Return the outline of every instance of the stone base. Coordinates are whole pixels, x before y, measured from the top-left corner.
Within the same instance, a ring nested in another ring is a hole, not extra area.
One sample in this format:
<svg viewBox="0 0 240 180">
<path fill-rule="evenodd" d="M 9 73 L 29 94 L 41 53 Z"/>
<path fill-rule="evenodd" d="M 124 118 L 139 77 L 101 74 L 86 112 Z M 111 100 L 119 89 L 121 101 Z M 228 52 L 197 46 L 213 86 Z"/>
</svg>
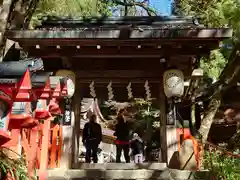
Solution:
<svg viewBox="0 0 240 180">
<path fill-rule="evenodd" d="M 211 174 L 207 171 L 191 172 L 193 171 L 185 171 L 170 169 L 166 167 L 166 164 L 162 163 L 140 164 L 139 165 L 135 164 L 116 163 L 102 164 L 87 164 L 83 163 L 85 164 L 81 164 L 80 169 L 73 169 L 69 170 L 59 169 L 48 170 L 48 180 L 70 180 L 91 179 L 98 180 L 103 179 L 101 180 L 109 179 L 107 180 L 114 179 L 135 180 L 139 179 L 144 180 L 173 180 L 187 180 L 191 179 L 202 180 L 211 180 Z"/>
</svg>

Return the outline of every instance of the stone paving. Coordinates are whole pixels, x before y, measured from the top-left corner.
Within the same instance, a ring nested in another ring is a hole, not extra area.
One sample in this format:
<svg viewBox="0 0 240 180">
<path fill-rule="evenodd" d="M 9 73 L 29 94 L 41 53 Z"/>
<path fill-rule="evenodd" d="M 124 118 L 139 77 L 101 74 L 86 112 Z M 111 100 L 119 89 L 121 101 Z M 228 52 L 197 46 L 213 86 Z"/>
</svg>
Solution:
<svg viewBox="0 0 240 180">
<path fill-rule="evenodd" d="M 144 180 L 148 179 L 153 180 L 187 180 L 191 179 L 202 180 L 211 180 L 211 173 L 207 171 L 201 171 L 197 172 L 187 171 L 175 170 L 167 168 L 165 163 L 138 164 L 140 165 L 134 164 L 117 163 L 99 164 L 88 164 L 82 163 L 84 164 L 79 164 L 79 169 L 73 169 L 69 170 L 59 169 L 48 170 L 48 180 L 75 180 L 86 179 L 84 180 L 91 179 L 98 180 L 102 179 L 103 180 L 108 179 L 108 180 L 112 179 L 121 180 L 119 179 L 130 180 L 137 180 L 139 179 Z"/>
</svg>

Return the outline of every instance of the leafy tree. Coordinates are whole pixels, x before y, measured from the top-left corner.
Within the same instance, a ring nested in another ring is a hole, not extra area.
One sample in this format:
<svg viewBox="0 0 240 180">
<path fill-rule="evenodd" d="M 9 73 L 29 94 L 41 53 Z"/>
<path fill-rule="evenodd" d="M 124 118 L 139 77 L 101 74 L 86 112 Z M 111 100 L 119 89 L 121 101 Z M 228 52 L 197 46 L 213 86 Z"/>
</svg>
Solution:
<svg viewBox="0 0 240 180">
<path fill-rule="evenodd" d="M 240 64 L 238 63 L 239 57 L 238 49 L 240 48 L 239 43 L 239 37 L 240 24 L 238 19 L 240 16 L 240 12 L 239 8 L 240 2 L 237 0 L 203 0 L 199 1 L 189 0 L 180 0 L 178 6 L 177 13 L 184 15 L 189 15 L 194 16 L 199 18 L 201 23 L 208 27 L 215 27 L 213 28 L 230 26 L 234 31 L 234 36 L 232 40 L 228 40 L 223 42 L 223 46 L 220 48 L 211 52 L 210 58 L 202 58 L 200 64 L 204 71 L 207 76 L 218 81 L 204 90 L 206 92 L 204 98 L 208 97 L 208 105 L 204 112 L 204 116 L 202 120 L 202 124 L 199 130 L 202 143 L 205 144 L 214 117 L 221 103 L 221 96 L 224 91 L 233 85 L 237 83 L 240 74 L 239 69 Z"/>
</svg>

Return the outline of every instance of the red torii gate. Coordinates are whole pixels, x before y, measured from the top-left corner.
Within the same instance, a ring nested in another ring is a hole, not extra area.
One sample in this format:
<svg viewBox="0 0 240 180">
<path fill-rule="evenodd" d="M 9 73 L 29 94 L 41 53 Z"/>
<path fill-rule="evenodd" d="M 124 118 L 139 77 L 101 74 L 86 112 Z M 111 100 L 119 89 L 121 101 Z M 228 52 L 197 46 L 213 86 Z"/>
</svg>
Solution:
<svg viewBox="0 0 240 180">
<path fill-rule="evenodd" d="M 25 153 L 28 167 L 29 176 L 32 178 L 35 168 L 39 168 L 39 179 L 45 179 L 45 171 L 48 167 L 48 163 L 51 169 L 59 166 L 62 146 L 62 129 L 61 125 L 56 125 L 51 128 L 51 122 L 55 116 L 62 114 L 59 104 L 59 100 L 67 96 L 68 94 L 67 82 L 72 80 L 71 79 L 62 77 L 57 77 L 58 79 L 57 84 L 51 84 L 51 78 L 48 76 L 46 83 L 37 87 L 32 87 L 31 77 L 28 68 L 22 77 L 18 82 L 16 79 L 9 79 L 3 83 L 0 84 L 0 97 L 5 107 L 6 116 L 1 120 L 5 120 L 5 128 L 0 130 L 0 146 L 9 148 L 16 151 L 15 147 L 18 145 L 20 135 L 22 139 L 21 142 L 22 148 Z M 15 177 L 8 176 L 8 179 L 14 179 Z M 44 120 L 44 124 L 40 124 L 40 120 Z M 49 162 L 49 152 L 50 154 L 50 165 Z M 36 102 L 34 107 L 32 108 L 34 102 Z M 59 143 L 57 145 L 57 139 L 59 139 Z M 23 107 L 19 110 L 19 106 Z M 50 138 L 52 139 L 52 143 L 50 142 Z"/>
</svg>

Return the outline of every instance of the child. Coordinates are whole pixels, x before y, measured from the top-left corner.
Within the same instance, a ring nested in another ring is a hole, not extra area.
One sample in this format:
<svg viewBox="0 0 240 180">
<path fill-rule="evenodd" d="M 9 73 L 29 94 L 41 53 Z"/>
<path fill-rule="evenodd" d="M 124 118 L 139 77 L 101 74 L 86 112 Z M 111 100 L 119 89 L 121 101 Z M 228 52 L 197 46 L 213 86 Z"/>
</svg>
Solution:
<svg viewBox="0 0 240 180">
<path fill-rule="evenodd" d="M 137 163 L 143 163 L 143 159 L 144 145 L 142 139 L 137 135 L 139 134 L 135 133 L 134 132 L 133 137 L 131 141 L 131 145 L 132 153 L 134 157 L 134 162 Z"/>
</svg>

